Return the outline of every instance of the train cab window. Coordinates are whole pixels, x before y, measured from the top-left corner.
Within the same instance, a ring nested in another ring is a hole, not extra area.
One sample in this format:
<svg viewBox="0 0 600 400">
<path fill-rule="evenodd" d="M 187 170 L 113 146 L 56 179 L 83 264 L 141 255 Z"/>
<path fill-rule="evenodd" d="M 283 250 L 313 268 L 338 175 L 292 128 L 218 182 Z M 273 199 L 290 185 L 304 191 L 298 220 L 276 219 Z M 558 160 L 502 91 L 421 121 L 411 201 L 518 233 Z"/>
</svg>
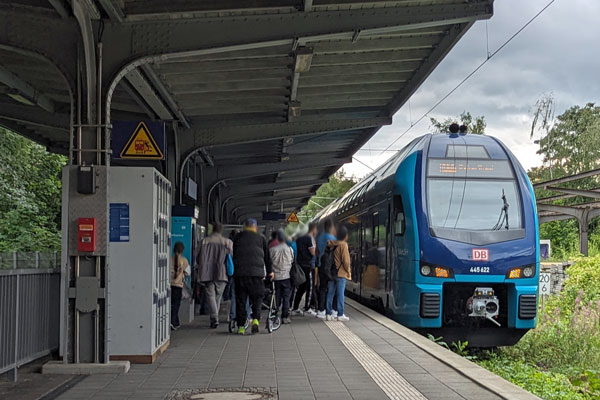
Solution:
<svg viewBox="0 0 600 400">
<path fill-rule="evenodd" d="M 428 165 L 427 190 L 428 214 L 430 228 L 439 230 L 498 231 L 518 230 L 522 229 L 522 222 L 520 198 L 518 186 L 511 167 L 508 160 L 435 159 L 430 159 Z"/>
<path fill-rule="evenodd" d="M 447 146 L 446 153 L 446 158 L 462 158 L 471 159 L 475 158 L 482 159 L 489 159 L 490 157 L 487 151 L 484 146 L 480 145 L 457 145 L 453 144 Z"/>
</svg>

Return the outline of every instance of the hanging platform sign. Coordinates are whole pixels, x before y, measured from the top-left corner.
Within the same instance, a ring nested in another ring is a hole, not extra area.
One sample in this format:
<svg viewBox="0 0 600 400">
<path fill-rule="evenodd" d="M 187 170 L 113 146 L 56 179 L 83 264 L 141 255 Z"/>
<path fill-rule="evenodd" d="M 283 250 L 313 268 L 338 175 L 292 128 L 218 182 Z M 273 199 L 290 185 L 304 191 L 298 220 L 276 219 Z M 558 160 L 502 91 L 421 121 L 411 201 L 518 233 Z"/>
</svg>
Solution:
<svg viewBox="0 0 600 400">
<path fill-rule="evenodd" d="M 129 121 L 115 121 L 112 128 L 111 139 L 112 158 L 117 159 L 148 160 L 160 160 L 164 159 L 165 149 L 165 126 L 163 122 Z"/>
</svg>

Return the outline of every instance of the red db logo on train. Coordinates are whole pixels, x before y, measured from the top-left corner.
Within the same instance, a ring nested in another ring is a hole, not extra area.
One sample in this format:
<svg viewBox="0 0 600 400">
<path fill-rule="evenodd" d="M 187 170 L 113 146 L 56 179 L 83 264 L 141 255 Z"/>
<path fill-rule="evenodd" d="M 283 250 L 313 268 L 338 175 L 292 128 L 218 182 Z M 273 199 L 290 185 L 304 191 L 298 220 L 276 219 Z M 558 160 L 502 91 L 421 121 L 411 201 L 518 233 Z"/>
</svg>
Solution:
<svg viewBox="0 0 600 400">
<path fill-rule="evenodd" d="M 475 261 L 489 261 L 489 250 L 487 249 L 472 249 L 472 260 Z"/>
</svg>

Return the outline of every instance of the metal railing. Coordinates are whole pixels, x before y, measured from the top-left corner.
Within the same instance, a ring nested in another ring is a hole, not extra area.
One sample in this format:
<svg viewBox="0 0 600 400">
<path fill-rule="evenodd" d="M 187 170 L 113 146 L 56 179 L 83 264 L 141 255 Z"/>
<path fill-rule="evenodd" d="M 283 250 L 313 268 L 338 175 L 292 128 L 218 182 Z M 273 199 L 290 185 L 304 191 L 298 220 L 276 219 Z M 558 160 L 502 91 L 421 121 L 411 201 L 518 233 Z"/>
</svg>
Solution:
<svg viewBox="0 0 600 400">
<path fill-rule="evenodd" d="M 9 378 L 16 381 L 18 368 L 27 363 L 48 354 L 59 347 L 60 292 L 60 282 L 59 253 L 33 253 L 0 253 L 0 375 L 9 371 Z"/>
</svg>

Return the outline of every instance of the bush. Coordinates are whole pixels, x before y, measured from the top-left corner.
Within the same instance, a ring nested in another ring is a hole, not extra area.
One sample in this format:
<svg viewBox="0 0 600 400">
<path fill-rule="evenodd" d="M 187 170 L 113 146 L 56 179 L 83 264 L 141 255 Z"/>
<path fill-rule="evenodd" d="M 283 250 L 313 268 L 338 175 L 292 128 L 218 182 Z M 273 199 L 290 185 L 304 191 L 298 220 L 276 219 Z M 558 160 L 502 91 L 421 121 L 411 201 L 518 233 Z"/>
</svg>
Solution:
<svg viewBox="0 0 600 400">
<path fill-rule="evenodd" d="M 582 393 L 591 398 L 600 398 L 600 335 L 600 256 L 586 258 L 578 258 L 568 270 L 568 276 L 561 294 L 550 298 L 540 316 L 537 328 L 527 333 L 518 344 L 510 348 L 502 348 L 499 352 L 501 363 L 518 364 L 525 360 L 529 363 L 529 367 L 567 378 Z M 542 375 L 530 378 L 532 382 L 514 382 L 529 390 L 525 385 L 534 385 L 533 380 L 542 379 Z M 494 370 L 494 366 L 485 364 L 488 368 Z"/>
<path fill-rule="evenodd" d="M 526 363 L 520 360 L 512 360 L 492 354 L 489 359 L 477 362 L 481 365 L 492 372 L 506 379 L 545 400 L 588 400 L 590 397 L 578 391 L 569 381 L 566 376 L 560 373 L 541 371 L 534 366 Z"/>
</svg>

